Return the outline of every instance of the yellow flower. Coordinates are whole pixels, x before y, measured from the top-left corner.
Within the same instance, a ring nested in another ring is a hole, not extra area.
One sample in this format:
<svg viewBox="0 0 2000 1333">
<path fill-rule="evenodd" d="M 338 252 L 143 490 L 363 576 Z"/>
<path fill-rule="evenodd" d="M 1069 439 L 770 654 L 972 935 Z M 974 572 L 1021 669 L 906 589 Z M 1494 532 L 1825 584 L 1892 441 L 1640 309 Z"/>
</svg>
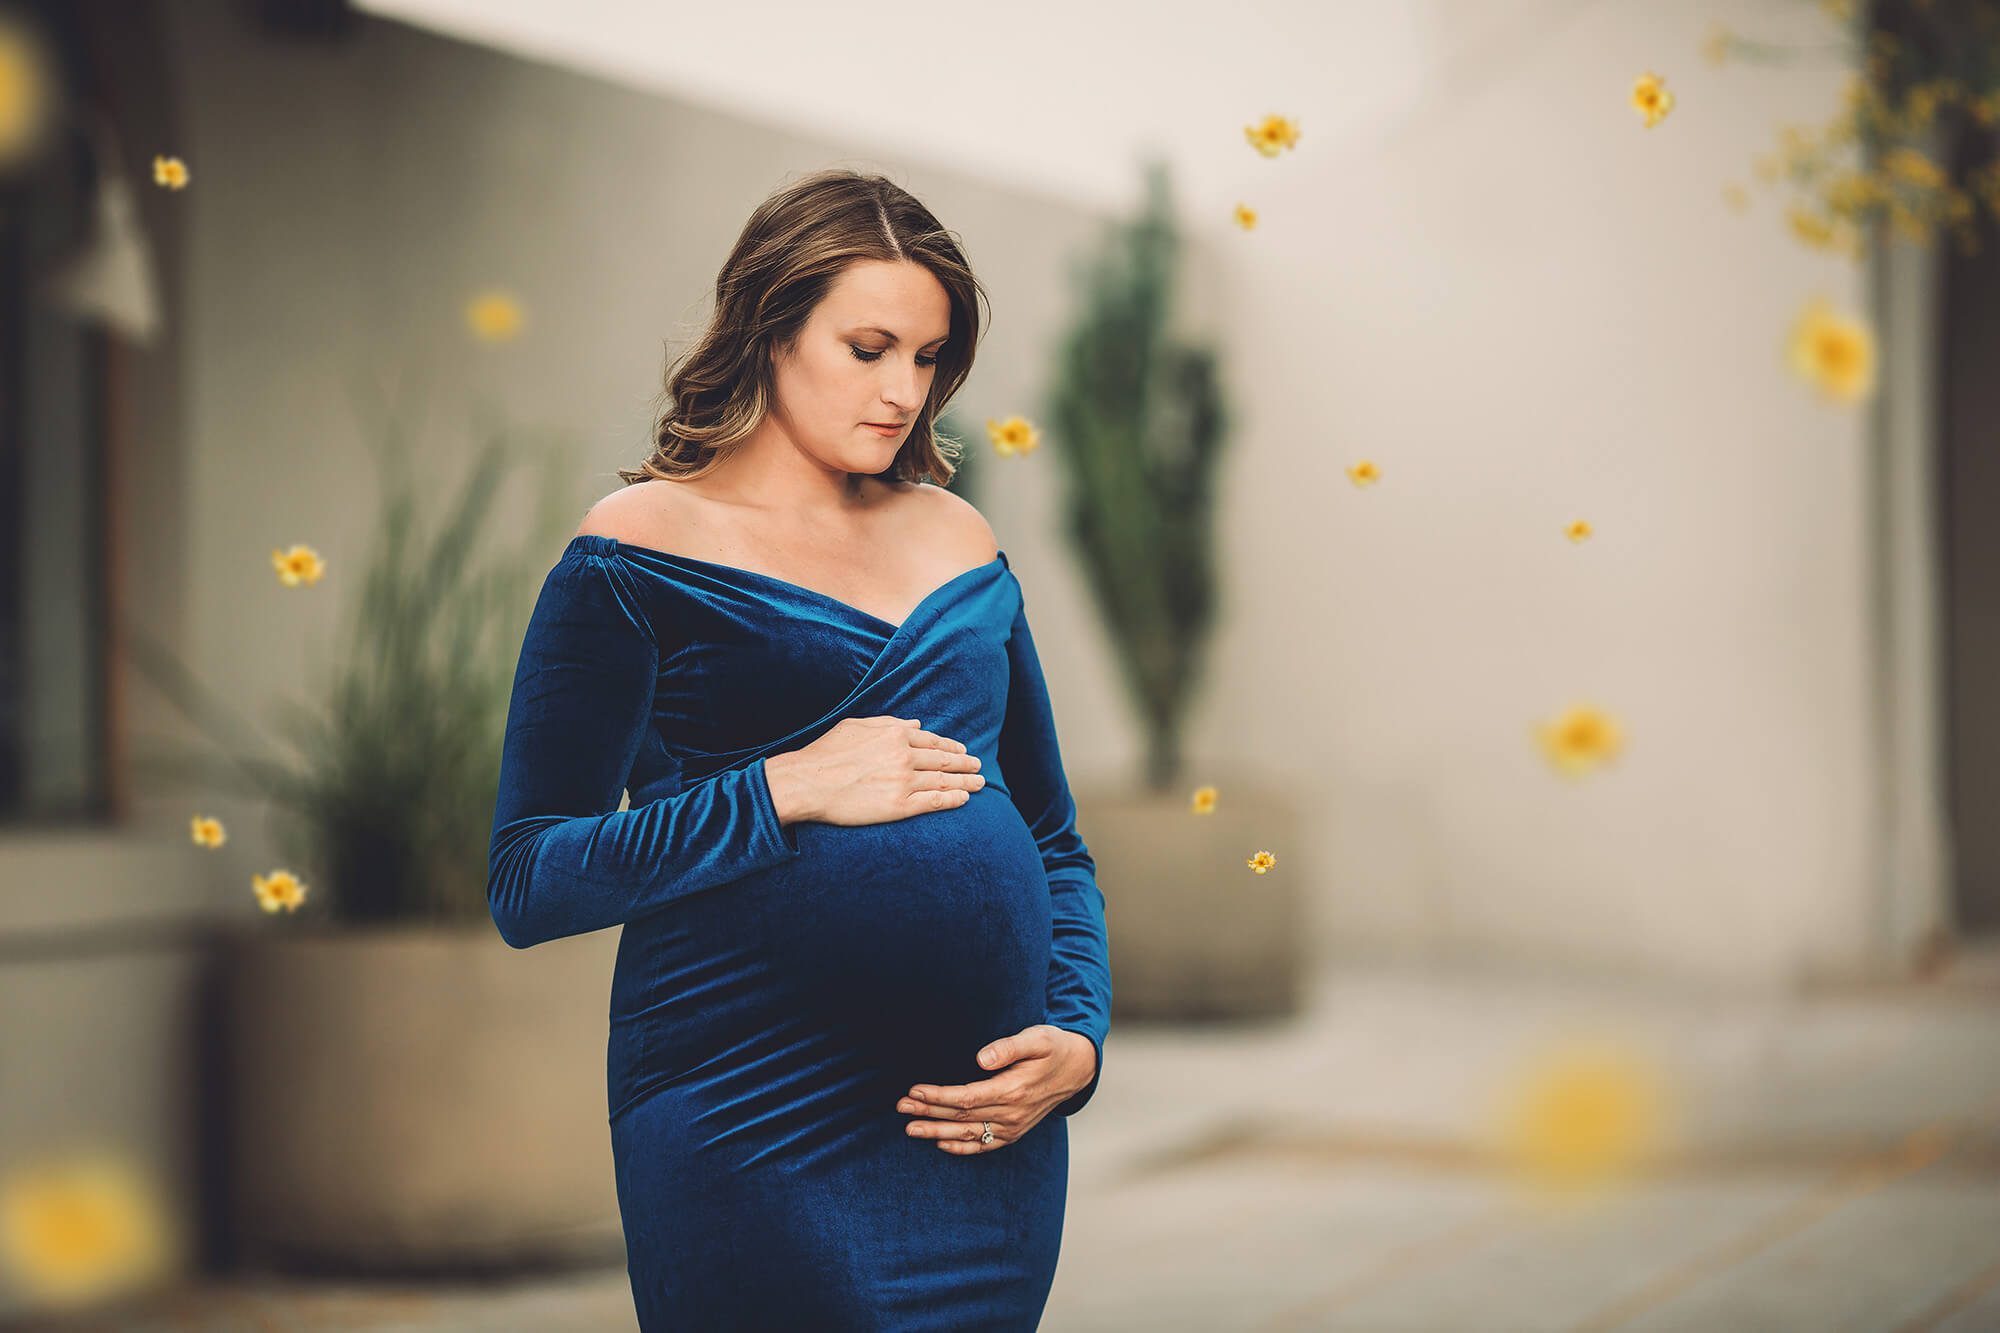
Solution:
<svg viewBox="0 0 2000 1333">
<path fill-rule="evenodd" d="M 1665 1078 L 1653 1063 L 1622 1043 L 1602 1038 L 1569 1037 L 1545 1049 L 1516 1074 L 1501 1103 L 1497 1137 L 1505 1162 L 1520 1184 L 1535 1192 L 1576 1198 L 1615 1187 L 1629 1178 L 1665 1143 L 1669 1107 Z"/>
<path fill-rule="evenodd" d="M 1276 158 L 1281 150 L 1295 148 L 1300 135 L 1298 122 L 1273 113 L 1259 123 L 1244 128 L 1246 139 L 1251 146 L 1268 158 Z"/>
<path fill-rule="evenodd" d="M 154 176 L 156 183 L 177 190 L 185 188 L 189 178 L 188 170 L 180 158 L 155 155 L 154 161 Z"/>
<path fill-rule="evenodd" d="M 272 550 L 271 560 L 280 580 L 286 587 L 317 583 L 324 573 L 324 562 L 311 547 L 296 543 L 288 551 Z"/>
<path fill-rule="evenodd" d="M 1832 248 L 1837 242 L 1836 229 L 1831 221 L 1811 212 L 1800 205 L 1793 205 L 1788 210 L 1787 217 L 1792 230 L 1800 239 L 1817 248 Z"/>
<path fill-rule="evenodd" d="M 31 1297 L 48 1305 L 83 1305 L 107 1300 L 168 1275 L 174 1260 L 173 1237 L 155 1191 L 128 1163 L 101 1152 L 15 1167 L 0 1189 L 0 1258 Z"/>
<path fill-rule="evenodd" d="M 465 314 L 469 328 L 479 338 L 492 342 L 508 340 L 518 335 L 524 326 L 524 312 L 515 298 L 506 292 L 492 291 L 481 294 L 468 303 Z"/>
<path fill-rule="evenodd" d="M 309 888 L 290 870 L 278 869 L 267 875 L 253 875 L 253 889 L 262 908 L 268 913 L 274 913 L 282 909 L 289 912 L 295 911 L 304 902 Z"/>
<path fill-rule="evenodd" d="M 1246 865 L 1259 875 L 1266 873 L 1275 864 L 1276 858 L 1272 853 L 1266 850 L 1259 850 L 1246 859 Z"/>
<path fill-rule="evenodd" d="M 1716 22 L 1711 27 L 1702 44 L 1702 55 L 1712 64 L 1720 66 L 1726 63 L 1731 43 L 1731 35 L 1727 28 Z"/>
<path fill-rule="evenodd" d="M 1746 211 L 1750 202 L 1748 193 L 1744 186 L 1736 182 L 1725 183 L 1723 190 L 1724 200 L 1732 210 L 1739 213 Z"/>
<path fill-rule="evenodd" d="M 54 104 L 53 64 L 40 33 L 6 14 L 0 12 L 0 166 L 17 162 L 31 156 L 44 136 Z"/>
<path fill-rule="evenodd" d="M 1191 796 L 1191 812 L 1197 814 L 1211 814 L 1216 807 L 1218 792 L 1216 786 L 1207 785 L 1196 788 Z"/>
<path fill-rule="evenodd" d="M 1037 429 L 1023 417 L 1017 415 L 1000 422 L 989 418 L 986 423 L 990 441 L 996 450 L 1003 455 L 1025 454 L 1038 446 L 1040 437 Z"/>
<path fill-rule="evenodd" d="M 1947 181 L 1946 173 L 1941 166 L 1918 149 L 1906 146 L 1898 146 L 1886 152 L 1882 159 L 1883 170 L 1890 177 L 1904 180 L 1924 188 L 1935 189 L 1943 187 Z"/>
<path fill-rule="evenodd" d="M 1863 320 L 1838 313 L 1824 297 L 1813 297 L 1793 327 L 1786 352 L 1790 366 L 1830 400 L 1851 404 L 1870 396 L 1875 386 L 1876 357 L 1873 332 Z"/>
<path fill-rule="evenodd" d="M 1239 227 L 1246 231 L 1254 228 L 1258 220 L 1257 211 L 1240 202 L 1234 208 L 1234 218 Z"/>
<path fill-rule="evenodd" d="M 1844 218 L 1855 218 L 1886 198 L 1886 189 L 1881 181 L 1865 172 L 1849 171 L 1837 175 L 1827 184 L 1826 199 L 1828 207 L 1836 214 Z"/>
<path fill-rule="evenodd" d="M 1532 731 L 1549 762 L 1565 775 L 1576 776 L 1590 771 L 1614 759 L 1623 748 L 1623 731 L 1614 719 L 1598 708 L 1580 703 L 1570 708 L 1553 721 L 1534 724 Z"/>
<path fill-rule="evenodd" d="M 1664 87 L 1664 80 L 1656 74 L 1646 73 L 1635 80 L 1630 96 L 1631 104 L 1640 111 L 1648 128 L 1656 126 L 1674 108 L 1674 95 Z"/>
<path fill-rule="evenodd" d="M 198 815 L 191 818 L 191 840 L 198 845 L 213 848 L 221 846 L 226 840 L 226 833 L 220 820 L 212 817 Z"/>
<path fill-rule="evenodd" d="M 1566 534 L 1572 542 L 1579 543 L 1591 537 L 1593 529 L 1591 525 L 1587 520 L 1579 519 L 1570 524 L 1566 530 Z"/>
<path fill-rule="evenodd" d="M 1347 474 L 1355 486 L 1359 487 L 1372 484 L 1379 479 L 1379 470 L 1376 464 L 1370 460 L 1361 460 L 1347 468 Z"/>
</svg>

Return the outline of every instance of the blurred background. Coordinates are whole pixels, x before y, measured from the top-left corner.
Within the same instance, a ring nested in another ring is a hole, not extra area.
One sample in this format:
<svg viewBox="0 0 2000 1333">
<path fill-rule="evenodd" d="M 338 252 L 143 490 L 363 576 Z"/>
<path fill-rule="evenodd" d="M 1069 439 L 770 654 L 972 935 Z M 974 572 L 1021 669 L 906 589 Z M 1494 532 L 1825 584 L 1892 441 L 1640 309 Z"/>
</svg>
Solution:
<svg viewBox="0 0 2000 1333">
<path fill-rule="evenodd" d="M 616 931 L 511 952 L 486 918 L 485 857 L 508 684 L 537 586 L 586 509 L 645 455 L 664 366 L 702 323 L 716 270 L 752 207 L 784 182 L 831 165 L 889 174 L 960 236 L 993 305 L 973 375 L 940 424 L 966 447 L 958 488 L 989 517 L 1027 593 L 1110 929 L 1115 999 L 1102 1088 L 1071 1126 L 1071 1198 L 1049 1329 L 2000 1329 L 2000 537 L 1999 0 L 1437 0 L 881 9 L 577 0 L 0 0 L 0 1318 L 24 1328 L 633 1328 L 604 1121 L 605 1010 Z"/>
</svg>

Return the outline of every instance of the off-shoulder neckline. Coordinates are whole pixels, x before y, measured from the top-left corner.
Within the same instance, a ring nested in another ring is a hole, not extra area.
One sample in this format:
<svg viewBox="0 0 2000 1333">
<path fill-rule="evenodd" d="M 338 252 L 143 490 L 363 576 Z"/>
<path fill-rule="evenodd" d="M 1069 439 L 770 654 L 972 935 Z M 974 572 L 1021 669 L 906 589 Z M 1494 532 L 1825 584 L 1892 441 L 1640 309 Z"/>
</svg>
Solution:
<svg viewBox="0 0 2000 1333">
<path fill-rule="evenodd" d="M 579 533 L 572 538 L 565 553 L 579 549 L 593 549 L 608 555 L 636 555 L 646 560 L 693 567 L 726 575 L 757 580 L 764 584 L 811 597 L 860 617 L 895 634 L 899 633 L 935 600 L 963 581 L 990 569 L 996 564 L 1012 570 L 1004 548 L 996 548 L 996 556 L 979 565 L 960 572 L 926 593 L 900 622 L 889 621 L 833 595 L 761 571 L 666 551 L 602 534 Z"/>
</svg>

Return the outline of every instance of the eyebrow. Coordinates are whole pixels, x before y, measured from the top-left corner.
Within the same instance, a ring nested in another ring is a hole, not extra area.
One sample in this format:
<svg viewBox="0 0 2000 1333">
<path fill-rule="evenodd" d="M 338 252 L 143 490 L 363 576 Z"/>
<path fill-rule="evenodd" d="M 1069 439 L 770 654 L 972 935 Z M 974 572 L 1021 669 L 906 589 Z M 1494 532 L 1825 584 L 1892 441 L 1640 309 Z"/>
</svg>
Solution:
<svg viewBox="0 0 2000 1333">
<path fill-rule="evenodd" d="M 885 337 L 892 344 L 897 344 L 900 340 L 896 334 L 889 330 L 878 326 L 859 326 L 857 332 L 872 333 Z M 931 340 L 923 345 L 927 346 L 934 342 L 941 342 L 951 336 L 947 333 Z"/>
</svg>

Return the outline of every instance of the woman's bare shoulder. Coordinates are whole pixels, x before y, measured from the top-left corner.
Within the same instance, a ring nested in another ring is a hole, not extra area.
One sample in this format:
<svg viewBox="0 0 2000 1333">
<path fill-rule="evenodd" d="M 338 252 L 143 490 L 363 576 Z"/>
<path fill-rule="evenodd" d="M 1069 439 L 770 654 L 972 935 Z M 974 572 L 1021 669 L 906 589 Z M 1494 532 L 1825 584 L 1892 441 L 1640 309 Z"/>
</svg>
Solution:
<svg viewBox="0 0 2000 1333">
<path fill-rule="evenodd" d="M 581 521 L 576 535 L 599 535 L 642 546 L 671 551 L 671 535 L 689 525 L 688 507 L 699 499 L 688 492 L 688 484 L 655 479 L 626 485 L 594 502 Z"/>
<path fill-rule="evenodd" d="M 992 560 L 997 554 L 997 539 L 991 526 L 977 508 L 962 496 L 929 482 L 905 483 L 911 488 L 903 501 L 913 518 L 913 524 L 925 537 L 960 556 L 966 565 L 975 565 Z"/>
</svg>

